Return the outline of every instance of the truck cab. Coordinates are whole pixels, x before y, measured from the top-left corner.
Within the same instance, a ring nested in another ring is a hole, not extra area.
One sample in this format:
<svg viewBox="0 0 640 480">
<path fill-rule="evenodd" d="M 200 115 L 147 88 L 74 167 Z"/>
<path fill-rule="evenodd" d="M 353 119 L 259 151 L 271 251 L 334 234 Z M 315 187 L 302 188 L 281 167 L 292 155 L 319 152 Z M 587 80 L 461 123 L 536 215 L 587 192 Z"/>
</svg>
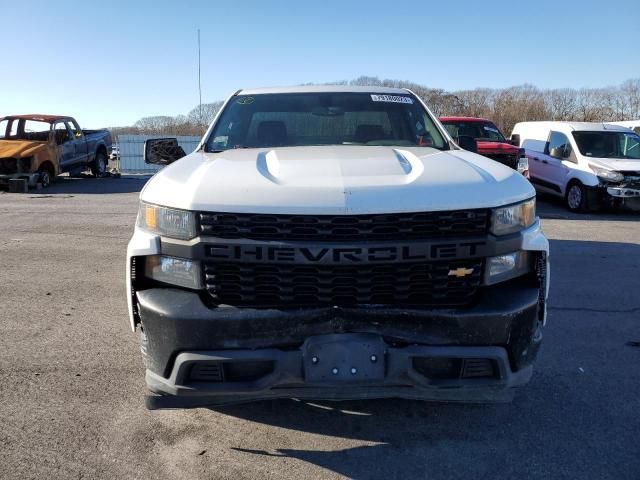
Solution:
<svg viewBox="0 0 640 480">
<path fill-rule="evenodd" d="M 474 138 L 477 143 L 477 153 L 499 162 L 511 168 L 528 177 L 528 163 L 522 151 L 516 146 L 506 139 L 495 124 L 489 120 L 481 118 L 471 117 L 439 117 L 440 121 L 451 136 L 456 139 L 462 136 L 468 136 Z"/>
</svg>

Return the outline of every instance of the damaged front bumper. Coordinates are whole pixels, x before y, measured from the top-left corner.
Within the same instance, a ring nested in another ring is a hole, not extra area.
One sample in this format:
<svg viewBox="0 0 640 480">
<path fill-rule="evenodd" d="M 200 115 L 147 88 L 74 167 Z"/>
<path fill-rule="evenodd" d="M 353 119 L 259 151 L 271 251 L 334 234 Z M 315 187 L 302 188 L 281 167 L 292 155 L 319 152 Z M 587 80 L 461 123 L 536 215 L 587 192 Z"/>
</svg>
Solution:
<svg viewBox="0 0 640 480">
<path fill-rule="evenodd" d="M 15 179 L 25 179 L 27 182 L 29 188 L 33 188 L 36 187 L 40 174 L 36 172 L 37 173 L 22 173 L 4 174 L 0 174 L 0 185 L 3 186 L 9 185 L 10 180 Z"/>
<path fill-rule="evenodd" d="M 633 180 L 626 180 L 621 183 L 601 182 L 598 186 L 587 187 L 587 196 L 588 208 L 597 210 L 608 207 L 613 208 L 618 208 L 636 211 L 640 211 L 640 182 L 636 178 L 640 177 L 634 177 Z"/>
<path fill-rule="evenodd" d="M 370 306 L 353 308 L 335 307 L 286 310 L 224 307 L 209 309 L 197 293 L 171 288 L 154 288 L 135 293 L 144 327 L 148 387 L 153 393 L 146 398 L 148 408 L 185 408 L 273 398 L 341 399 L 397 397 L 413 399 L 474 402 L 507 401 L 513 396 L 513 388 L 524 384 L 529 380 L 542 337 L 544 301 L 539 288 L 521 280 L 486 288 L 478 305 L 463 309 L 405 309 Z"/>
<path fill-rule="evenodd" d="M 640 188 L 616 187 L 607 187 L 606 192 L 613 197 L 620 198 L 640 198 Z"/>
</svg>

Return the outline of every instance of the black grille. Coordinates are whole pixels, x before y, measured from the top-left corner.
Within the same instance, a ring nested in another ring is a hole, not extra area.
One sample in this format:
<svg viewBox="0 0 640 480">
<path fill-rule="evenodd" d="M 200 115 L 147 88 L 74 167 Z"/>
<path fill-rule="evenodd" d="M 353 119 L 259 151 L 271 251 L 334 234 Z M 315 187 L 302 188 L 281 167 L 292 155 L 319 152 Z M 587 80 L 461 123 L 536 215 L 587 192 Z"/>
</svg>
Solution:
<svg viewBox="0 0 640 480">
<path fill-rule="evenodd" d="M 624 181 L 622 182 L 626 187 L 635 188 L 640 188 L 640 172 L 624 171 Z"/>
<path fill-rule="evenodd" d="M 222 382 L 224 378 L 222 364 L 221 362 L 203 362 L 199 363 L 195 363 L 192 367 L 189 375 L 190 381 L 213 382 Z"/>
<path fill-rule="evenodd" d="M 274 362 L 270 361 L 256 360 L 243 360 L 239 361 L 229 361 L 225 362 L 213 361 L 205 361 L 192 364 L 189 374 L 189 380 L 193 382 L 248 382 L 257 380 L 273 372 L 274 368 Z"/>
<path fill-rule="evenodd" d="M 17 164 L 17 159 L 13 158 L 0 158 L 0 174 L 13 174 L 18 171 Z"/>
<path fill-rule="evenodd" d="M 398 263 L 350 266 L 334 265 L 315 265 L 240 263 L 205 263 L 204 270 L 206 288 L 216 303 L 243 306 L 302 306 L 382 304 L 387 305 L 444 306 L 459 306 L 471 302 L 480 284 L 482 272 L 482 260 L 472 260 L 420 263 Z M 465 275 L 460 277 L 453 275 L 452 271 Z"/>
<path fill-rule="evenodd" d="M 484 156 L 486 156 L 513 169 L 517 169 L 518 160 L 520 155 L 512 154 L 489 154 Z"/>
<path fill-rule="evenodd" d="M 494 367 L 494 361 L 489 359 L 477 358 L 468 358 L 464 359 L 461 377 L 466 378 L 495 377 L 496 373 Z"/>
<path fill-rule="evenodd" d="M 483 358 L 466 358 L 444 357 L 414 357 L 412 363 L 414 369 L 421 374 L 431 379 L 442 380 L 452 380 L 462 378 L 498 378 L 499 372 L 495 360 Z"/>
<path fill-rule="evenodd" d="M 338 241 L 420 239 L 439 238 L 451 236 L 459 237 L 481 235 L 487 233 L 489 212 L 484 210 L 463 210 L 440 212 L 358 215 L 281 215 L 259 214 L 199 213 L 199 233 L 227 239 L 245 239 L 287 241 L 324 240 Z"/>
</svg>

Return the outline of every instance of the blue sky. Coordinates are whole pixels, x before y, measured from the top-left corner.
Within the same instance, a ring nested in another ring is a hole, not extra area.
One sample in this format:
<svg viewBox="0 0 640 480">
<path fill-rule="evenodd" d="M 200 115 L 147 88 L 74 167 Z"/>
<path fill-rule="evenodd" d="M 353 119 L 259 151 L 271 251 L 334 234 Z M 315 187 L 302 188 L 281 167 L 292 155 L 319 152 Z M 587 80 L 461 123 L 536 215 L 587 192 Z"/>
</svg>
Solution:
<svg viewBox="0 0 640 480">
<path fill-rule="evenodd" d="M 3 47 L 0 78 L 0 115 L 15 113 L 61 113 L 75 116 L 81 125 L 91 128 L 132 124 L 140 117 L 161 114 L 185 114 L 198 103 L 196 33 L 201 28 L 203 102 L 221 99 L 241 87 L 284 85 L 350 79 L 363 75 L 407 80 L 448 90 L 482 87 L 501 87 L 529 83 L 542 87 L 592 87 L 616 85 L 629 78 L 640 77 L 638 50 L 640 8 L 636 0 L 534 1 L 524 2 L 499 0 L 442 2 L 320 1 L 123 1 L 93 2 L 0 0 Z"/>
</svg>

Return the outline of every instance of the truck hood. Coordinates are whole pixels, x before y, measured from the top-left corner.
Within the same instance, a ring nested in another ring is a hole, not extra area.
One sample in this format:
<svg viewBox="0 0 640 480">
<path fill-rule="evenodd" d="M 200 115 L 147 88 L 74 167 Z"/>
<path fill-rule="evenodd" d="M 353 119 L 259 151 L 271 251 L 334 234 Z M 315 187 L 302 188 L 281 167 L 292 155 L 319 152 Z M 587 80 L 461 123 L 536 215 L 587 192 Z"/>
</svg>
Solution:
<svg viewBox="0 0 640 480">
<path fill-rule="evenodd" d="M 40 150 L 46 148 L 47 142 L 19 140 L 0 140 L 0 158 L 23 158 L 32 156 Z"/>
<path fill-rule="evenodd" d="M 636 160 L 624 159 L 600 158 L 592 157 L 585 157 L 588 161 L 590 163 L 596 166 L 622 172 L 629 171 L 640 171 L 640 159 Z"/>
<path fill-rule="evenodd" d="M 342 214 L 390 213 L 413 211 L 430 211 L 493 207 L 516 202 L 532 197 L 536 192 L 528 181 L 511 169 L 489 159 L 463 150 L 441 151 L 425 147 L 403 148 L 379 146 L 318 146 L 266 149 L 240 149 L 214 153 L 195 152 L 160 171 L 148 182 L 141 194 L 142 201 L 183 209 L 246 213 Z"/>
<path fill-rule="evenodd" d="M 477 141 L 478 152 L 480 155 L 493 154 L 519 154 L 519 148 L 513 145 L 506 143 L 502 142 L 482 141 Z"/>
</svg>

